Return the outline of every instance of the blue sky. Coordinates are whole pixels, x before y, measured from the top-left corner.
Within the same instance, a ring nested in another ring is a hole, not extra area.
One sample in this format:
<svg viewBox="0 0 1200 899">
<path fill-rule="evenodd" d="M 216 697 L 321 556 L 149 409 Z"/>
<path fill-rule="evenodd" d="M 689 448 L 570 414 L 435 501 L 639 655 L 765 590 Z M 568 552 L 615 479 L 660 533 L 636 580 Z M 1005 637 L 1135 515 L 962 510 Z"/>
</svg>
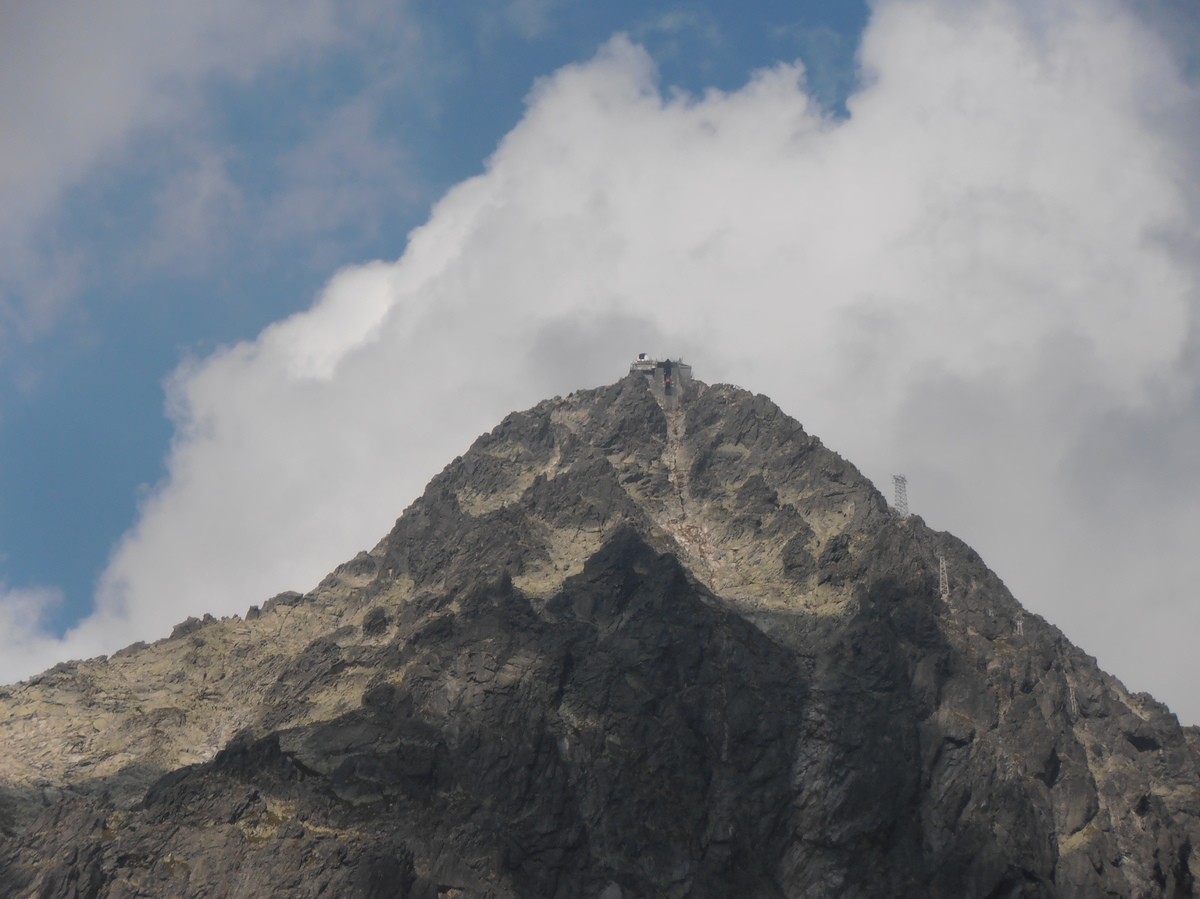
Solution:
<svg viewBox="0 0 1200 899">
<path fill-rule="evenodd" d="M 32 283 L 5 284 L 0 331 L 0 575 L 10 589 L 54 585 L 65 593 L 50 619 L 59 631 L 91 609 L 94 585 L 118 537 L 134 522 L 139 497 L 160 478 L 173 427 L 163 413 L 162 381 L 183 360 L 256 335 L 266 324 L 308 306 L 330 274 L 345 265 L 400 256 L 409 231 L 424 220 L 431 204 L 453 184 L 478 172 L 505 133 L 519 120 L 534 81 L 568 63 L 587 59 L 617 31 L 639 37 L 661 67 L 664 82 L 691 91 L 739 88 L 752 70 L 808 54 L 825 100 L 836 108 L 854 78 L 853 52 L 866 17 L 865 4 L 756 3 L 734 16 L 724 4 L 531 2 L 412 5 L 360 22 L 346 17 L 302 48 L 285 48 L 241 78 L 198 67 L 188 100 L 167 119 L 132 127 L 86 161 L 80 175 L 63 177 L 36 225 L 24 234 L 41 269 Z M 206 161 L 218 167 L 228 197 L 211 200 L 200 221 L 165 222 L 162 207 L 181 178 L 203 178 Z M 329 201 L 329 208 L 305 208 L 303 223 L 275 221 L 277 210 L 307 189 Z M 44 28 L 72 29 L 68 7 L 27 3 L 18 18 L 39 18 Z M 344 127 L 348 118 L 367 147 L 322 147 L 322 129 Z M 71 58 L 38 61 L 66 74 L 60 89 L 71 90 L 71 79 L 104 77 L 104 59 L 89 71 L 71 72 Z M 60 299 L 45 301 L 38 294 L 65 269 L 70 282 Z M 319 171 L 294 172 L 307 158 Z"/>
<path fill-rule="evenodd" d="M 310 589 L 327 569 L 377 540 L 430 476 L 511 408 L 619 377 L 633 352 L 685 353 L 704 381 L 730 380 L 768 394 L 886 489 L 893 471 L 907 472 L 914 511 L 971 542 L 1027 606 L 1051 619 L 1132 687 L 1162 696 L 1187 720 L 1200 721 L 1191 648 L 1200 632 L 1200 524 L 1200 345 L 1200 139 L 1195 8 L 1173 0 L 880 0 L 876 3 L 596 4 L 554 0 L 423 4 L 216 0 L 208 4 L 115 2 L 100 12 L 64 2 L 15 2 L 0 12 L 0 540 L 0 675 L 20 678 L 57 660 L 160 635 L 189 614 L 233 614 L 281 589 Z M 477 363 L 434 381 L 426 372 L 449 354 Z"/>
</svg>

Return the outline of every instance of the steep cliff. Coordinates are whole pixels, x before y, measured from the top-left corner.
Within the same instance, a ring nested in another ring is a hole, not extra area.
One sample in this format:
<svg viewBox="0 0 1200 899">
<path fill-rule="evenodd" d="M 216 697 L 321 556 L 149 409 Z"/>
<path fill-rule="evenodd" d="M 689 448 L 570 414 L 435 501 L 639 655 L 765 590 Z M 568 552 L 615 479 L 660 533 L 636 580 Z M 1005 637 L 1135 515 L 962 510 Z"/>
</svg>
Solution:
<svg viewBox="0 0 1200 899">
<path fill-rule="evenodd" d="M 668 412 L 636 376 L 511 415 L 440 473 L 379 545 L 340 567 L 308 595 L 283 594 L 241 619 L 186 621 L 169 640 L 58 668 L 0 694 L 0 896 L 79 897 L 203 896 L 776 897 L 1193 897 L 1200 829 L 1200 758 L 1195 737 L 1148 695 L 1131 695 L 1045 620 L 1025 612 L 967 545 L 894 512 L 865 478 L 762 396 L 694 381 Z M 939 558 L 947 562 L 949 594 L 939 591 Z"/>
</svg>

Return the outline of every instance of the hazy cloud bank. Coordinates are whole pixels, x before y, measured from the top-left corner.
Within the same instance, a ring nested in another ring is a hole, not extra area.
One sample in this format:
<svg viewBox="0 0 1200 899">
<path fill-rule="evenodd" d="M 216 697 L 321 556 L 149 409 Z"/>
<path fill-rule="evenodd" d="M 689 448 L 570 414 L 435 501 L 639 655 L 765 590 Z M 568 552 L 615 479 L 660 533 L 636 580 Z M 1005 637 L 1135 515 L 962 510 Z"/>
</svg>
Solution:
<svg viewBox="0 0 1200 899">
<path fill-rule="evenodd" d="M 505 413 L 553 394 L 615 380 L 637 350 L 686 355 L 704 381 L 730 380 L 766 393 L 884 487 L 892 471 L 907 471 L 914 510 L 973 543 L 1029 607 L 1054 621 L 1134 688 L 1154 691 L 1188 720 L 1200 721 L 1191 649 L 1196 641 L 1200 486 L 1192 439 L 1200 431 L 1194 319 L 1198 290 L 1196 145 L 1178 120 L 1196 120 L 1196 95 L 1163 42 L 1115 2 L 881 2 L 862 42 L 863 87 L 848 101 L 849 119 L 833 120 L 809 99 L 799 66 L 760 71 L 742 91 L 690 97 L 662 93 L 646 53 L 617 37 L 592 62 L 563 69 L 534 88 L 526 115 L 497 150 L 483 175 L 459 185 L 440 202 L 399 261 L 341 271 L 310 310 L 178 372 L 169 389 L 177 432 L 166 482 L 146 502 L 103 579 L 96 615 L 59 645 L 28 635 L 44 662 L 161 634 L 188 613 L 234 614 L 284 588 L 307 589 L 336 564 L 376 541 L 432 474 Z"/>
</svg>

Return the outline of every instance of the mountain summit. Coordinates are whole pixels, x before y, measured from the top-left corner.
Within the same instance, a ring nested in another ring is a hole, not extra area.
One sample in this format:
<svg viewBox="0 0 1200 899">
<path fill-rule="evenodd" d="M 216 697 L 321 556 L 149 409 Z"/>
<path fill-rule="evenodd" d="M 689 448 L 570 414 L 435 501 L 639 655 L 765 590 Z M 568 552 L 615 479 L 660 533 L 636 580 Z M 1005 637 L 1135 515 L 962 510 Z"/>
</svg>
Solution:
<svg viewBox="0 0 1200 899">
<path fill-rule="evenodd" d="M 283 593 L 241 618 L 187 620 L 167 639 L 87 662 L 66 663 L 0 694 L 0 897 L 452 897 L 632 899 L 636 897 L 1193 897 L 1200 823 L 1200 738 L 1147 694 L 1132 695 L 1043 619 L 1025 611 L 965 543 L 892 510 L 870 482 L 762 395 L 694 380 L 681 364 L 642 359 L 621 382 L 514 412 L 440 473 L 375 548 L 340 566 L 309 594 Z"/>
</svg>

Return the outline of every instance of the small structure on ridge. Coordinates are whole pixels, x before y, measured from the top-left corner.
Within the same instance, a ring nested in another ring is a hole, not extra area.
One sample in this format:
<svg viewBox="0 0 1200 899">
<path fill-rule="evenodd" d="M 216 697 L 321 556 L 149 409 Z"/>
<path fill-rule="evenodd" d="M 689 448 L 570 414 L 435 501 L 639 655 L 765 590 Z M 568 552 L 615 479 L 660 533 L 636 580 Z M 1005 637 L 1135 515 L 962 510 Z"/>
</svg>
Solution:
<svg viewBox="0 0 1200 899">
<path fill-rule="evenodd" d="M 657 360 L 642 352 L 630 365 L 630 372 L 643 374 L 652 393 L 664 408 L 673 409 L 677 404 L 685 386 L 691 379 L 692 367 L 680 360 Z"/>
</svg>

